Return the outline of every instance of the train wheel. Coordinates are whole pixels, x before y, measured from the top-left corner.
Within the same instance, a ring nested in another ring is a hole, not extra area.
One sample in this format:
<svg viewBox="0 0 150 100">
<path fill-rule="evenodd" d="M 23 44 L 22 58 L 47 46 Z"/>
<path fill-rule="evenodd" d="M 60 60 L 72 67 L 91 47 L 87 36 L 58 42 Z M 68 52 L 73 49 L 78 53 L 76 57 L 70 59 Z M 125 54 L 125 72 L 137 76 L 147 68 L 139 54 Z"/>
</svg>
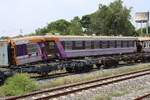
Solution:
<svg viewBox="0 0 150 100">
<path fill-rule="evenodd" d="M 117 60 L 113 59 L 106 59 L 102 61 L 104 62 L 103 63 L 104 67 L 102 68 L 108 69 L 106 68 L 116 67 L 117 67 L 117 66 L 119 62 Z"/>
<path fill-rule="evenodd" d="M 102 65 L 103 64 L 96 64 L 97 69 L 100 69 Z"/>
<path fill-rule="evenodd" d="M 115 60 L 113 60 L 113 67 L 117 67 L 119 63 L 119 61 Z"/>
<path fill-rule="evenodd" d="M 106 69 L 111 68 L 113 66 L 110 60 L 109 59 L 105 59 L 104 61 L 103 59 L 103 66 L 104 64 L 103 68 Z"/>
<path fill-rule="evenodd" d="M 92 70 L 93 66 L 94 65 L 86 65 L 84 69 L 85 72 L 88 72 Z"/>
<path fill-rule="evenodd" d="M 73 68 L 69 67 L 66 67 L 66 71 L 70 73 L 74 72 L 73 71 Z"/>
<path fill-rule="evenodd" d="M 77 73 L 80 73 L 82 69 L 80 68 L 82 67 L 75 66 L 74 70 L 76 74 Z"/>
<path fill-rule="evenodd" d="M 41 72 L 40 75 L 42 76 L 46 76 L 44 77 L 48 76 L 48 72 Z"/>
</svg>

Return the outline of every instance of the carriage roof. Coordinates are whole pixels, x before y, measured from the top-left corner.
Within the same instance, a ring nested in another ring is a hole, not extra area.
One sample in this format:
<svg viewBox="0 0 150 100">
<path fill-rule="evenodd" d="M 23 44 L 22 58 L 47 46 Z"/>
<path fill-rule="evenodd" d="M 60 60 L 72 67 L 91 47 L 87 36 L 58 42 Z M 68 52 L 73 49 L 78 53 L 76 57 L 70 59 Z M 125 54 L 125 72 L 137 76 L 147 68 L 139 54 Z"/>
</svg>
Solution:
<svg viewBox="0 0 150 100">
<path fill-rule="evenodd" d="M 59 39 L 61 41 L 66 40 L 64 41 L 68 41 L 71 40 L 69 41 L 84 40 L 126 40 L 124 41 L 129 40 L 134 40 L 145 41 L 150 40 L 150 37 L 132 37 L 128 36 L 130 37 L 118 36 L 62 36 L 50 35 L 47 35 L 43 36 L 31 36 L 16 38 L 10 39 L 16 42 L 24 41 L 28 42 L 27 41 L 37 42 L 41 42 L 47 40 L 57 40 Z"/>
<path fill-rule="evenodd" d="M 150 37 L 138 37 L 138 40 L 141 41 L 150 41 Z"/>
<path fill-rule="evenodd" d="M 61 40 L 67 40 L 65 41 L 70 40 L 136 40 L 139 38 L 135 37 L 129 37 L 115 36 L 56 36 Z"/>
</svg>

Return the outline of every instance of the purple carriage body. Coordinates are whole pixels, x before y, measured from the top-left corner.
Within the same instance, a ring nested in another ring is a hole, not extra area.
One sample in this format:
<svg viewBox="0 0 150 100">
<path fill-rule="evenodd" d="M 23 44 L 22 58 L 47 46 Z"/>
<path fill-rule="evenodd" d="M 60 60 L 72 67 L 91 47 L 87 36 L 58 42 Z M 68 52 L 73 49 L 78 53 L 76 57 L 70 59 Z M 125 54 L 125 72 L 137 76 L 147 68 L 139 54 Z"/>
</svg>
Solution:
<svg viewBox="0 0 150 100">
<path fill-rule="evenodd" d="M 60 36 L 59 39 L 59 44 L 61 44 L 62 45 L 57 45 L 58 47 L 61 46 L 61 51 L 58 52 L 60 52 L 64 55 L 60 57 L 63 59 L 70 58 L 84 57 L 93 56 L 113 55 L 116 54 L 121 54 L 134 53 L 136 50 L 136 44 L 137 38 L 135 37 L 116 37 L 94 36 Z"/>
</svg>

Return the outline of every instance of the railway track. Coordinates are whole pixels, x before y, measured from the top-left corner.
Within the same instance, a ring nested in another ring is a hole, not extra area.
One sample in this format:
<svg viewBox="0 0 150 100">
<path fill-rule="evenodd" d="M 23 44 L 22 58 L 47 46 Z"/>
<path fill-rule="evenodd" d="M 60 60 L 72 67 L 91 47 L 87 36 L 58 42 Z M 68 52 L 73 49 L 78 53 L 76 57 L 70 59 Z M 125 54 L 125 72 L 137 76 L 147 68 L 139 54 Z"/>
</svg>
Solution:
<svg viewBox="0 0 150 100">
<path fill-rule="evenodd" d="M 148 94 L 145 94 L 134 99 L 135 100 L 150 100 L 150 93 L 146 93 Z"/>
<path fill-rule="evenodd" d="M 46 100 L 59 97 L 62 96 L 63 96 L 74 93 L 79 92 L 83 90 L 87 90 L 93 88 L 100 87 L 102 86 L 111 84 L 126 80 L 127 80 L 138 77 L 146 75 L 149 75 L 150 73 L 150 69 L 146 69 L 148 70 L 144 70 L 133 72 L 128 73 L 124 74 L 117 75 L 109 77 L 107 77 L 99 79 L 83 82 L 78 83 L 74 84 L 67 85 L 58 87 L 45 90 L 39 91 L 24 95 L 20 96 L 16 96 L 12 97 L 4 98 L 6 100 L 17 100 L 15 99 L 21 100 L 19 99 L 28 100 L 42 100 L 40 99 Z"/>
</svg>

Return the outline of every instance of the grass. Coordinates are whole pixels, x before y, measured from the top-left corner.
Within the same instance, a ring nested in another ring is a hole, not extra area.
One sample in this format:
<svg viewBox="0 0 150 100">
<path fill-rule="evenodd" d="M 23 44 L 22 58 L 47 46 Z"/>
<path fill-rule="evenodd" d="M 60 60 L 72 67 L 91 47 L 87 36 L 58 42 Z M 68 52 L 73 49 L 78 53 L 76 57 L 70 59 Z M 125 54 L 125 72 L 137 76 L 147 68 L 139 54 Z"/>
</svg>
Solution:
<svg viewBox="0 0 150 100">
<path fill-rule="evenodd" d="M 119 97 L 129 93 L 129 91 L 125 89 L 120 89 L 122 90 L 118 90 L 110 92 L 106 94 L 105 93 L 101 94 L 98 94 L 91 99 L 93 100 L 111 100 L 113 96 L 114 97 Z"/>
<path fill-rule="evenodd" d="M 139 91 L 144 89 L 148 87 L 137 87 L 137 88 L 131 88 L 131 89 L 126 88 L 125 86 L 125 87 L 118 90 L 115 90 L 115 91 L 110 91 L 108 93 L 97 94 L 94 97 L 91 97 L 91 100 L 111 100 L 113 97 L 120 97 L 131 93 L 134 93 L 132 91 L 135 91 L 136 92 L 136 91 Z M 131 90 L 133 90 L 131 91 Z"/>
<path fill-rule="evenodd" d="M 128 93 L 128 91 L 126 90 L 116 90 L 118 91 L 114 91 L 110 94 L 108 94 L 114 97 L 119 97 L 124 95 Z"/>
<path fill-rule="evenodd" d="M 99 94 L 101 95 L 97 95 L 93 98 L 90 100 L 111 100 L 111 97 L 109 95 L 105 94 Z"/>
<path fill-rule="evenodd" d="M 40 89 L 46 88 L 50 88 L 63 85 L 74 83 L 85 81 L 96 79 L 100 78 L 105 77 L 116 75 L 124 73 L 133 72 L 131 71 L 136 71 L 144 69 L 146 69 L 150 68 L 150 63 L 146 64 L 139 64 L 130 66 L 126 66 L 118 68 L 113 69 L 109 69 L 101 71 L 97 71 L 89 73 L 84 74 L 76 75 L 67 76 L 63 77 L 50 80 L 42 84 L 40 84 Z"/>
<path fill-rule="evenodd" d="M 113 92 L 108 94 L 100 94 L 95 96 L 90 100 L 111 100 L 113 96 L 114 97 L 118 97 L 126 94 L 125 93 L 124 91 L 115 91 L 117 92 Z"/>
<path fill-rule="evenodd" d="M 0 86 L 0 96 L 10 96 L 21 95 L 32 91 L 37 89 L 38 86 L 37 85 L 34 80 L 30 79 L 28 75 L 26 74 L 18 74 L 14 75 L 14 76 L 7 79 L 5 83 L 1 88 Z"/>
<path fill-rule="evenodd" d="M 16 75 L 12 77 L 7 79 L 4 85 L 0 87 L 0 96 L 6 96 L 19 95 L 23 94 L 39 89 L 50 88 L 63 85 L 74 83 L 85 81 L 96 79 L 109 76 L 125 73 L 133 71 L 136 71 L 144 69 L 150 68 L 150 63 L 146 64 L 139 64 L 130 66 L 126 66 L 118 68 L 112 69 L 103 70 L 99 71 L 91 72 L 83 74 L 72 75 L 58 78 L 50 80 L 41 84 L 37 85 L 34 80 L 30 79 L 28 75 L 26 74 L 16 74 Z M 110 95 L 116 96 L 120 96 L 127 92 L 122 92 L 118 91 L 113 93 Z M 109 98 L 109 96 L 105 95 L 101 95 L 95 98 L 101 98 L 105 97 L 108 98 L 103 100 L 109 100 Z"/>
</svg>

